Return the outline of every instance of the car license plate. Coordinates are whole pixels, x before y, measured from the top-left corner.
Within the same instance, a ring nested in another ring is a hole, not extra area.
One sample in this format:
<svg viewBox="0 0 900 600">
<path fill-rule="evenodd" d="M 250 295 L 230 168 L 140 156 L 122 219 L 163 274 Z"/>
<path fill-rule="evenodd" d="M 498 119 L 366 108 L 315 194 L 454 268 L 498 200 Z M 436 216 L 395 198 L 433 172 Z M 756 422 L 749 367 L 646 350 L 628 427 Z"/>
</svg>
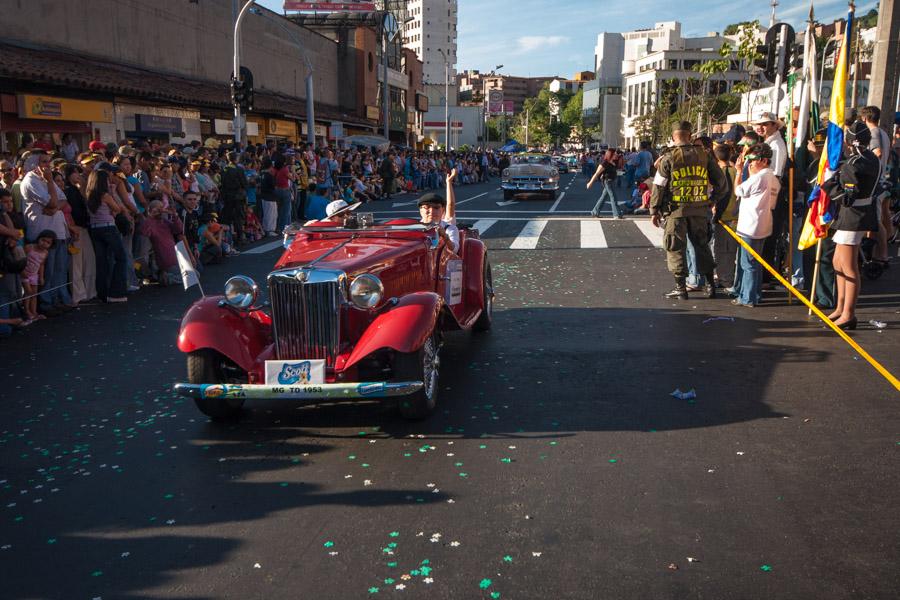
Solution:
<svg viewBox="0 0 900 600">
<path fill-rule="evenodd" d="M 265 369 L 266 385 L 291 385 L 323 384 L 325 380 L 325 360 L 274 360 L 266 361 Z"/>
</svg>

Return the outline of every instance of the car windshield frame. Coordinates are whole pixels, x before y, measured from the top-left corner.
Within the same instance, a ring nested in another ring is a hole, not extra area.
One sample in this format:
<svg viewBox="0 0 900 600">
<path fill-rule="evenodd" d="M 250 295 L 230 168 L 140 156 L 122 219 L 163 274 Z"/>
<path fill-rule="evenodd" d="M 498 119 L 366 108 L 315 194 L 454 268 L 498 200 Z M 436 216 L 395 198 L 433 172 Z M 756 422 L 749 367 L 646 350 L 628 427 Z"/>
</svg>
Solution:
<svg viewBox="0 0 900 600">
<path fill-rule="evenodd" d="M 521 155 L 523 156 L 518 156 L 513 159 L 513 165 L 523 165 L 527 164 L 534 165 L 539 165 L 552 166 L 552 158 L 548 155 Z"/>
</svg>

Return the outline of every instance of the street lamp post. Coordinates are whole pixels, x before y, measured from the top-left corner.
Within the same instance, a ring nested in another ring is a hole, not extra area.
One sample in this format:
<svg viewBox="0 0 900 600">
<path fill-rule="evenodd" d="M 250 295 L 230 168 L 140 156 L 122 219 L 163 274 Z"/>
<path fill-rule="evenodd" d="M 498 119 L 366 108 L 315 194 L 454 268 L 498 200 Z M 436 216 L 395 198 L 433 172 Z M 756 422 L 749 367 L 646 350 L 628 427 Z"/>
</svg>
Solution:
<svg viewBox="0 0 900 600">
<path fill-rule="evenodd" d="M 445 65 L 445 93 L 444 97 L 445 111 L 445 150 L 449 152 L 450 146 L 450 133 L 451 129 L 450 124 L 449 97 L 449 61 L 446 54 L 443 49 L 438 49 L 438 51 L 443 57 Z"/>
<path fill-rule="evenodd" d="M 240 29 L 244 18 L 249 8 L 254 5 L 255 0 L 247 0 L 246 4 L 241 9 L 235 21 L 234 32 L 233 75 L 234 79 L 240 82 L 240 65 L 241 61 L 240 50 L 241 43 L 240 36 Z M 234 111 L 234 137 L 236 145 L 241 143 L 245 129 L 242 119 L 240 106 L 235 102 Z"/>
<path fill-rule="evenodd" d="M 826 43 L 823 51 L 819 82 L 818 97 L 821 103 L 822 86 L 824 78 L 825 63 L 828 52 L 828 48 L 831 43 L 838 40 L 832 36 Z"/>
</svg>

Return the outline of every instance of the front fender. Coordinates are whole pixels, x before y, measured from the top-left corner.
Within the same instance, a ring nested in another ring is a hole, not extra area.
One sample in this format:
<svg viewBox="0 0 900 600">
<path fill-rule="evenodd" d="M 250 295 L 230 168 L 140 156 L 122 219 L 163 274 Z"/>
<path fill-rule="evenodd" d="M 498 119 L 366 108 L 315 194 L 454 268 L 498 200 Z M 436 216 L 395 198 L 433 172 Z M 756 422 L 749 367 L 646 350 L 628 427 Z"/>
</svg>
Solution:
<svg viewBox="0 0 900 600">
<path fill-rule="evenodd" d="M 403 353 L 410 353 L 419 350 L 434 330 L 443 305 L 443 300 L 439 295 L 432 292 L 416 292 L 403 297 L 394 308 L 381 314 L 370 324 L 357 343 L 353 351 L 342 369 L 348 369 L 367 356 L 378 350 L 387 348 Z"/>
<path fill-rule="evenodd" d="M 210 296 L 199 300 L 190 307 L 183 318 L 178 339 L 178 348 L 183 352 L 188 353 L 203 349 L 212 349 L 227 357 L 248 373 L 253 370 L 257 358 L 271 342 L 271 318 L 261 311 L 240 312 L 218 305 L 223 296 Z"/>
</svg>

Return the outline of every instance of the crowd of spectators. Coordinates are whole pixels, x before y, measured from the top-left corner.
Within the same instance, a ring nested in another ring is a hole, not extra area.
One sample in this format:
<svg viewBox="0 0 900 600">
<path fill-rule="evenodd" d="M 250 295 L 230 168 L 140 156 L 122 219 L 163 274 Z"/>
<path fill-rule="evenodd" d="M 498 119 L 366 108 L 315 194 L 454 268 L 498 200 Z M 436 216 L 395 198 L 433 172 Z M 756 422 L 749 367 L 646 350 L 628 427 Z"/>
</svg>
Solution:
<svg viewBox="0 0 900 600">
<path fill-rule="evenodd" d="M 84 152 L 69 135 L 55 141 L 48 135 L 36 140 L 27 134 L 18 153 L 0 156 L 0 338 L 40 320 L 61 315 L 83 305 L 128 302 L 128 296 L 149 285 L 168 286 L 181 280 L 175 246 L 182 241 L 196 270 L 239 254 L 242 247 L 267 236 L 277 237 L 290 222 L 325 218 L 325 207 L 334 200 L 377 202 L 398 194 L 440 189 L 446 173 L 458 168 L 457 186 L 482 182 L 500 173 L 505 159 L 489 151 L 428 152 L 402 148 L 318 148 L 289 142 L 224 146 L 215 143 L 155 144 L 145 141 L 106 143 L 95 139 Z"/>
</svg>

